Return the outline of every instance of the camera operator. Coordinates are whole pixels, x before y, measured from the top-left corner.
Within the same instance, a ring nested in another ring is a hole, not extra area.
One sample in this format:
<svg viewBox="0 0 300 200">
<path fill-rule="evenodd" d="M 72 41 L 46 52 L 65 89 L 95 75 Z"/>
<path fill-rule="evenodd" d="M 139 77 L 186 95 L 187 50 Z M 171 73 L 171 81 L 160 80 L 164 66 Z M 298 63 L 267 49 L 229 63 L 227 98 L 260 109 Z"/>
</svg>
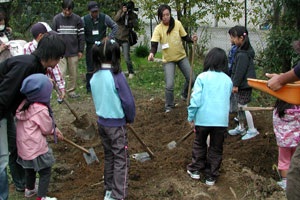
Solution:
<svg viewBox="0 0 300 200">
<path fill-rule="evenodd" d="M 117 41 L 122 48 L 124 56 L 127 66 L 129 74 L 129 79 L 132 79 L 134 76 L 134 72 L 133 67 L 130 56 L 130 51 L 129 36 L 130 30 L 139 28 L 138 27 L 138 20 L 137 22 L 138 16 L 133 12 L 137 10 L 134 5 L 134 2 L 130 1 L 128 2 L 123 4 L 122 9 L 120 9 L 117 13 L 114 18 L 118 26 L 118 31 L 116 35 L 116 37 Z"/>
</svg>

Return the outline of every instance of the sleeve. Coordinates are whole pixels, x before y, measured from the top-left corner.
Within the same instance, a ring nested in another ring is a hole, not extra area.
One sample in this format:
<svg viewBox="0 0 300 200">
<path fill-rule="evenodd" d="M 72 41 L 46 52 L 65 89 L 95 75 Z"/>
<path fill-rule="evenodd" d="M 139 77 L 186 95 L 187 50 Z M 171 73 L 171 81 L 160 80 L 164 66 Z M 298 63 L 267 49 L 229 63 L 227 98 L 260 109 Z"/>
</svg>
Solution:
<svg viewBox="0 0 300 200">
<path fill-rule="evenodd" d="M 107 15 L 105 15 L 105 24 L 109 27 L 110 27 L 112 31 L 111 31 L 109 35 L 109 39 L 114 39 L 116 34 L 117 34 L 118 29 L 118 25 Z"/>
<path fill-rule="evenodd" d="M 193 40 L 187 35 L 183 37 L 180 37 L 185 41 L 189 43 L 193 43 Z"/>
<path fill-rule="evenodd" d="M 129 28 L 134 28 L 136 31 L 138 28 L 138 18 L 136 14 L 134 13 L 133 12 L 130 16 L 129 24 Z"/>
<path fill-rule="evenodd" d="M 161 40 L 161 36 L 160 35 L 158 26 L 156 26 L 154 30 L 153 35 L 151 41 L 152 42 L 160 42 Z"/>
<path fill-rule="evenodd" d="M 154 54 L 155 55 L 157 51 L 158 46 L 158 42 L 151 42 L 151 48 L 150 52 Z"/>
<path fill-rule="evenodd" d="M 85 28 L 85 24 L 84 17 L 85 16 L 81 17 L 81 20 L 84 28 Z"/>
<path fill-rule="evenodd" d="M 1 83 L 0 84 L 0 119 L 2 119 L 3 118 L 5 114 L 5 110 L 11 106 L 14 101 L 14 99 L 19 92 L 23 79 L 27 76 L 28 72 L 28 68 L 20 65 L 16 65 L 11 68 L 4 76 L 3 74 L 3 79 Z M 7 67 L 7 65 L 8 65 L 7 60 L 0 64 L 0 69 L 3 68 Z"/>
<path fill-rule="evenodd" d="M 39 126 L 41 130 L 43 135 L 49 135 L 53 134 L 54 129 L 53 128 L 53 123 L 52 119 L 49 114 L 48 108 L 44 106 L 42 106 L 46 108 L 44 108 L 30 119 Z"/>
<path fill-rule="evenodd" d="M 134 98 L 131 91 L 129 86 L 123 73 L 119 73 L 116 78 L 117 79 L 116 84 L 116 88 L 118 92 L 121 102 L 123 110 L 125 114 L 126 122 L 128 123 L 132 123 L 134 122 L 135 114 L 135 105 Z"/>
<path fill-rule="evenodd" d="M 57 32 L 58 27 L 57 26 L 57 17 L 56 15 L 53 19 L 52 25 L 52 29 Z"/>
<path fill-rule="evenodd" d="M 60 91 L 64 91 L 65 89 L 65 82 L 63 78 L 58 64 L 53 68 L 50 68 L 49 73 L 49 74 L 51 77 L 57 84 Z"/>
<path fill-rule="evenodd" d="M 124 15 L 124 14 L 121 9 L 120 9 L 114 17 L 114 21 L 118 22 L 121 21 L 121 20 Z"/>
<path fill-rule="evenodd" d="M 179 33 L 180 37 L 184 37 L 188 35 L 187 34 L 181 22 L 179 21 L 177 21 L 179 24 Z M 174 22 L 176 23 L 176 21 Z"/>
<path fill-rule="evenodd" d="M 82 53 L 84 50 L 85 37 L 84 36 L 84 27 L 81 19 L 79 16 L 78 25 L 77 23 L 78 33 L 78 43 L 79 47 L 78 51 Z"/>
<path fill-rule="evenodd" d="M 234 74 L 232 79 L 233 83 L 233 86 L 239 87 L 241 84 L 247 72 L 248 67 L 249 63 L 249 59 L 247 53 L 242 53 L 236 56 L 236 61 L 235 65 L 236 65 Z"/>
<path fill-rule="evenodd" d="M 198 109 L 201 105 L 202 104 L 201 99 L 203 87 L 202 84 L 201 76 L 200 74 L 197 78 L 193 88 L 193 91 L 191 95 L 190 105 L 188 107 L 188 121 L 193 121 L 195 119 L 195 115 Z"/>
<path fill-rule="evenodd" d="M 300 61 L 294 68 L 294 72 L 299 79 L 300 79 Z"/>
</svg>

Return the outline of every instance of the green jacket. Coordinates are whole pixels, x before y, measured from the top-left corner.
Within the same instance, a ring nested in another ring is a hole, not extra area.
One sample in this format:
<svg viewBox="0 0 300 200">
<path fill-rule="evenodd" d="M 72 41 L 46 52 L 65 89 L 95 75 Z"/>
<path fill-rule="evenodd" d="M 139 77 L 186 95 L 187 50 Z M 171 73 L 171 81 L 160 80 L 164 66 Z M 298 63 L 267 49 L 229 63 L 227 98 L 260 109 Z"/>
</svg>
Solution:
<svg viewBox="0 0 300 200">
<path fill-rule="evenodd" d="M 125 12 L 124 14 L 122 10 L 119 10 L 115 16 L 114 19 L 118 26 L 118 31 L 116 35 L 117 40 L 128 41 L 129 34 L 129 30 L 133 28 L 136 29 L 138 28 L 138 16 L 133 12 L 129 12 L 128 15 L 128 25 L 126 28 L 125 23 Z"/>
</svg>

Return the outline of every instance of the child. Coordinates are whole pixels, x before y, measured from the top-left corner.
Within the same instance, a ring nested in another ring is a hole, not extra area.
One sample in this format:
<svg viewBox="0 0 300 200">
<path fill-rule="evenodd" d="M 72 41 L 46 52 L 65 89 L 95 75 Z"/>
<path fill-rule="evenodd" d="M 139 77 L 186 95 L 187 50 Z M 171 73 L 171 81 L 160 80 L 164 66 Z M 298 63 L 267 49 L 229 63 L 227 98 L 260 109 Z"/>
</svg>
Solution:
<svg viewBox="0 0 300 200">
<path fill-rule="evenodd" d="M 231 76 L 232 70 L 232 66 L 234 59 L 235 54 L 238 48 L 238 47 L 239 46 L 235 45 L 234 40 L 233 33 L 234 35 L 234 28 L 236 27 L 233 27 L 229 29 L 228 33 L 230 37 L 231 47 L 231 48 L 228 55 L 228 60 L 229 62 L 228 67 L 229 71 L 228 69 L 228 75 Z"/>
<path fill-rule="evenodd" d="M 53 85 L 49 79 L 44 74 L 33 74 L 24 79 L 20 92 L 26 96 L 26 99 L 21 103 L 16 112 L 17 124 L 17 147 L 19 156 L 17 161 L 25 170 L 25 183 L 26 181 L 25 197 L 31 197 L 37 194 L 36 200 L 56 200 L 56 198 L 51 198 L 46 196 L 47 191 L 51 175 L 51 167 L 54 163 L 54 159 L 52 151 L 48 146 L 46 138 L 47 135 L 54 134 L 56 140 L 56 133 L 60 140 L 62 137 L 59 131 L 55 132 L 55 126 L 52 111 L 50 105 L 50 99 Z M 35 188 L 36 172 L 38 172 L 40 176 L 38 190 Z"/>
<path fill-rule="evenodd" d="M 32 53 L 36 50 L 39 42 L 43 37 L 46 34 L 56 34 L 58 33 L 54 32 L 48 24 L 44 22 L 39 22 L 35 24 L 34 24 L 31 29 L 32 36 L 34 37 L 33 41 L 29 42 L 24 45 L 24 54 L 30 55 Z M 57 83 L 58 88 L 60 91 L 62 95 L 61 94 L 60 99 L 63 99 L 65 96 L 65 82 L 63 78 L 62 79 L 62 74 L 58 65 L 57 65 L 53 68 L 48 67 L 47 70 L 47 76 L 52 79 Z"/>
<path fill-rule="evenodd" d="M 275 105 L 275 109 L 273 112 L 273 124 L 274 130 L 276 137 L 278 147 L 279 145 L 278 166 L 282 180 L 277 184 L 285 190 L 287 184 L 287 180 L 286 178 L 290 163 L 292 157 L 295 151 L 300 139 L 300 129 L 299 131 L 300 123 L 300 106 L 292 105 L 278 99 Z"/>
<path fill-rule="evenodd" d="M 228 127 L 230 99 L 233 83 L 226 73 L 228 73 L 228 63 L 225 51 L 219 48 L 213 48 L 207 55 L 204 62 L 204 72 L 199 75 L 196 80 L 191 97 L 190 105 L 188 108 L 188 121 L 191 126 L 195 126 L 196 134 L 192 154 L 192 163 L 187 166 L 187 173 L 194 179 L 200 179 L 199 170 L 204 171 L 207 185 L 214 185 L 217 177 L 219 176 L 219 170 L 222 160 L 223 145 L 224 137 Z M 208 148 L 206 143 L 208 135 L 210 135 L 210 144 Z"/>
<path fill-rule="evenodd" d="M 233 93 L 236 93 L 236 96 L 239 110 L 244 107 L 247 107 L 247 105 L 251 100 L 252 89 L 247 82 L 247 78 L 254 78 L 256 77 L 253 60 L 255 55 L 253 48 L 251 46 L 250 41 L 248 36 L 248 32 L 246 28 L 242 26 L 235 26 L 232 34 L 233 40 L 238 49 L 235 55 L 234 61 L 232 67 L 232 72 L 231 77 L 233 84 Z M 227 132 L 231 135 L 236 135 L 240 134 L 243 135 L 242 140 L 250 139 L 254 137 L 260 133 L 257 130 L 254 126 L 252 115 L 249 111 L 239 111 L 238 114 L 239 125 L 234 129 Z M 246 131 L 243 121 L 244 115 L 246 118 L 248 127 L 248 131 Z"/>
<path fill-rule="evenodd" d="M 128 169 L 129 165 L 128 146 L 128 140 L 125 125 L 127 123 L 131 123 L 134 121 L 135 113 L 135 103 L 131 91 L 124 75 L 121 71 L 120 60 L 120 46 L 113 40 L 104 40 L 100 41 L 96 41 L 92 49 L 92 55 L 95 71 L 90 82 L 92 95 L 98 117 L 98 131 L 104 148 L 105 156 L 104 178 L 105 200 L 126 199 L 128 191 Z"/>
</svg>

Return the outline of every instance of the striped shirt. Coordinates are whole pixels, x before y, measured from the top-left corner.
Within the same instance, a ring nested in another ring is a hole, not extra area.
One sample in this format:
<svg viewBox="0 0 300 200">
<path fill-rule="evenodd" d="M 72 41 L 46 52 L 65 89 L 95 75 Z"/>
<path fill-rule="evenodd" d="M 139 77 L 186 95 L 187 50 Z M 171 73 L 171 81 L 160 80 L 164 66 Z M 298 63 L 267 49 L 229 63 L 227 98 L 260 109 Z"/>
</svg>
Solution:
<svg viewBox="0 0 300 200">
<path fill-rule="evenodd" d="M 57 84 L 60 91 L 65 91 L 65 82 L 62 76 L 60 69 L 58 65 L 57 64 L 54 68 L 48 67 L 47 69 L 47 73 L 46 73 L 48 77 L 54 80 Z M 34 41 L 29 42 L 24 45 L 24 55 L 29 55 L 36 50 L 38 43 L 36 40 L 32 40 Z"/>
</svg>

